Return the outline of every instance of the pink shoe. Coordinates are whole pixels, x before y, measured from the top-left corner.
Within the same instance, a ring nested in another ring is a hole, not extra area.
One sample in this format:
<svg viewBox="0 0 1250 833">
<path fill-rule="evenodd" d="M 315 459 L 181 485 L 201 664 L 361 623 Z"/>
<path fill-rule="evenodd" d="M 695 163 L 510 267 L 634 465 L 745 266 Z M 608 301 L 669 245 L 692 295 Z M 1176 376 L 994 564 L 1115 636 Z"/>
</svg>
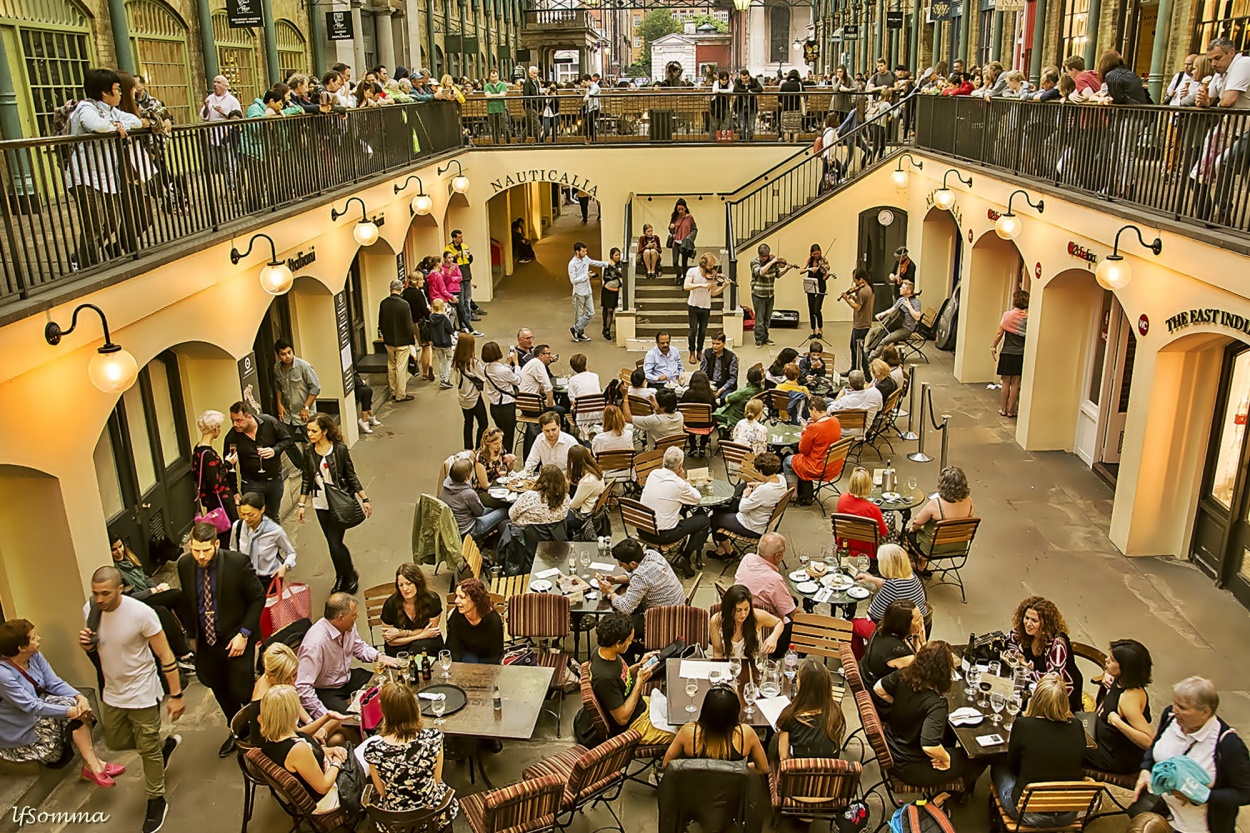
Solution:
<svg viewBox="0 0 1250 833">
<path fill-rule="evenodd" d="M 110 777 L 114 778 L 125 773 L 126 771 L 126 766 L 114 763 L 106 763 L 104 767 L 104 774 Z"/>
<path fill-rule="evenodd" d="M 94 774 L 88 767 L 83 766 L 80 774 L 83 779 L 87 781 L 92 782 L 98 786 L 107 788 L 115 786 L 115 782 L 112 777 L 103 772 L 99 774 Z"/>
</svg>

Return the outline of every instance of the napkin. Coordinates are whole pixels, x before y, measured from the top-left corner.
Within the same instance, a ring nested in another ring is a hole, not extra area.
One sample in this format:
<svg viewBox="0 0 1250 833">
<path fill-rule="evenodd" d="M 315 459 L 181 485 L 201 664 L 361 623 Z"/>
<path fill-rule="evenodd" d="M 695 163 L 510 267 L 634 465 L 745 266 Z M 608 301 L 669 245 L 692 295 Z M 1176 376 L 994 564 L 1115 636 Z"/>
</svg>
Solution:
<svg viewBox="0 0 1250 833">
<path fill-rule="evenodd" d="M 667 700 L 663 692 L 656 690 L 650 695 L 650 708 L 649 715 L 651 723 L 656 729 L 670 733 L 675 734 L 680 727 L 669 725 Z"/>
</svg>

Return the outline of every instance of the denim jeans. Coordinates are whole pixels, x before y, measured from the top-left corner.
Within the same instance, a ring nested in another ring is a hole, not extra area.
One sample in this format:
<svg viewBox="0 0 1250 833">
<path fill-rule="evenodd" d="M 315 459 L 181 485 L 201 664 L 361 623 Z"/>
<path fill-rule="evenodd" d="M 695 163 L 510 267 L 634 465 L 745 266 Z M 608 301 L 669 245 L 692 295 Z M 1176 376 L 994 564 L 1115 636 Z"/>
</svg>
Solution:
<svg viewBox="0 0 1250 833">
<path fill-rule="evenodd" d="M 704 308 L 688 305 L 688 344 L 689 352 L 703 353 L 704 345 L 711 311 L 709 308 Z"/>
<path fill-rule="evenodd" d="M 507 519 L 509 510 L 506 508 L 496 508 L 498 509 L 487 510 L 483 515 L 476 517 L 471 533 L 474 537 L 478 537 L 486 535 Z"/>
<path fill-rule="evenodd" d="M 774 296 L 770 295 L 766 296 L 757 295 L 753 293 L 752 298 L 755 313 L 754 340 L 757 347 L 763 346 L 769 339 L 769 326 L 774 304 Z"/>
<path fill-rule="evenodd" d="M 574 294 L 572 297 L 575 320 L 573 327 L 580 335 L 592 318 L 594 314 L 593 298 L 591 294 L 582 295 Z"/>
</svg>

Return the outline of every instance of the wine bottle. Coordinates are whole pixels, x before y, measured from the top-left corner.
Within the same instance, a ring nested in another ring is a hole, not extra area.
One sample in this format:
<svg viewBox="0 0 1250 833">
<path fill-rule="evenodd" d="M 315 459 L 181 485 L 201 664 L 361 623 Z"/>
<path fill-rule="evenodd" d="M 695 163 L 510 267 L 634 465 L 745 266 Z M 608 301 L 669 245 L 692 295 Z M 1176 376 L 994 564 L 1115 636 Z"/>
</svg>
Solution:
<svg viewBox="0 0 1250 833">
<path fill-rule="evenodd" d="M 493 688 L 492 698 L 493 700 L 493 708 L 496 713 L 501 713 L 502 709 L 502 699 L 500 690 L 497 683 Z"/>
<path fill-rule="evenodd" d="M 966 679 L 967 673 L 974 663 L 974 652 L 975 632 L 970 632 L 967 644 L 964 651 L 961 665 L 961 669 Z"/>
<path fill-rule="evenodd" d="M 422 670 L 422 678 L 424 682 L 431 682 L 432 677 L 434 661 L 427 656 L 425 659 L 424 666 Z"/>
</svg>

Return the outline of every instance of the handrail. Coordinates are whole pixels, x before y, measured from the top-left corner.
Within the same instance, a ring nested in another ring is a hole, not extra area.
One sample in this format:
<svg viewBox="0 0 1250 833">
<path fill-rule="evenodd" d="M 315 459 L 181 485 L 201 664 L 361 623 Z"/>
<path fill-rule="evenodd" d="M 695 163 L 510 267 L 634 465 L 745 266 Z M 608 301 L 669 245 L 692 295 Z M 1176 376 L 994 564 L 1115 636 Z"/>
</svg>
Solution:
<svg viewBox="0 0 1250 833">
<path fill-rule="evenodd" d="M 634 289 L 636 283 L 634 271 L 636 267 L 634 257 L 631 250 L 632 234 L 632 206 L 635 195 L 631 192 L 626 198 L 624 209 L 624 235 L 621 249 L 624 268 L 622 272 L 623 276 L 623 285 L 619 294 L 622 306 L 622 311 L 629 311 L 633 309 L 635 304 Z"/>
</svg>

